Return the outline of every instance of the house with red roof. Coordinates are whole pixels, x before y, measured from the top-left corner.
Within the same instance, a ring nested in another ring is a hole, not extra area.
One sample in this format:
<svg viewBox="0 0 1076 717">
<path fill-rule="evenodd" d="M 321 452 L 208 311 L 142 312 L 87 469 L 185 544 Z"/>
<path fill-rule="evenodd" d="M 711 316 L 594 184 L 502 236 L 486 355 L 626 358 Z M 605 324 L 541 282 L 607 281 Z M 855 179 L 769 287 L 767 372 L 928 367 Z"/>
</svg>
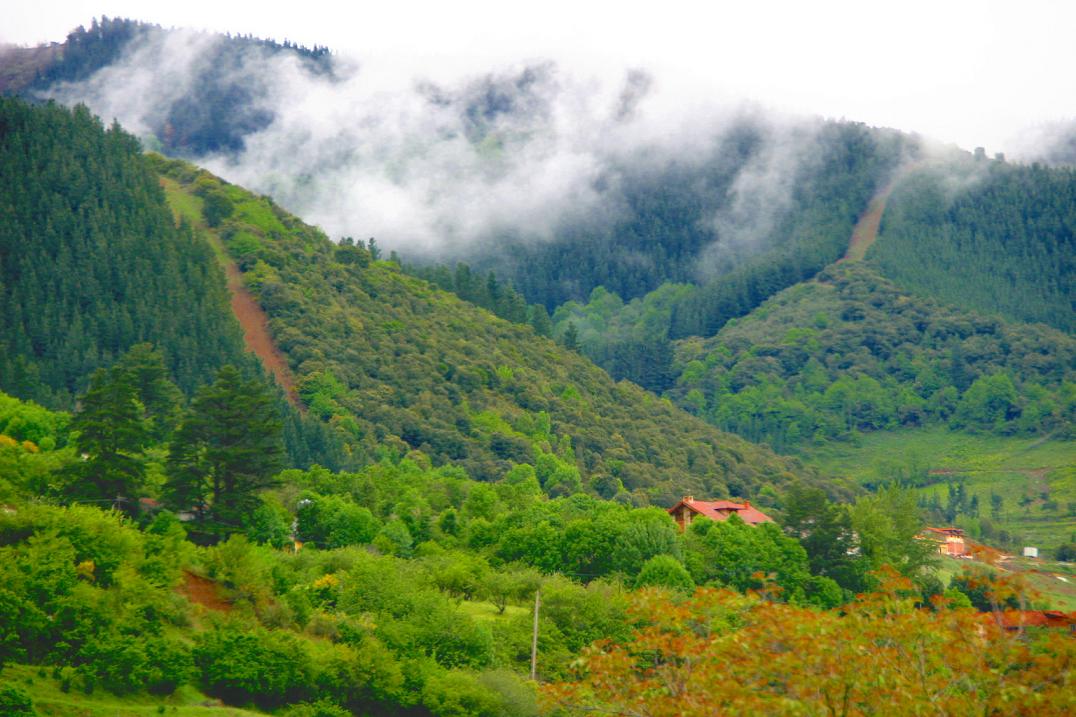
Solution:
<svg viewBox="0 0 1076 717">
<path fill-rule="evenodd" d="M 681 501 L 668 510 L 683 532 L 696 516 L 703 516 L 716 521 L 725 521 L 732 515 L 736 515 L 748 525 L 757 525 L 761 523 L 774 522 L 771 518 L 756 508 L 752 507 L 748 500 L 741 503 L 726 500 L 712 501 L 695 500 L 693 496 L 685 496 Z"/>
<path fill-rule="evenodd" d="M 930 541 L 935 543 L 940 554 L 955 557 L 965 556 L 968 552 L 963 530 L 955 527 L 926 527 L 920 535 L 921 539 Z"/>
</svg>

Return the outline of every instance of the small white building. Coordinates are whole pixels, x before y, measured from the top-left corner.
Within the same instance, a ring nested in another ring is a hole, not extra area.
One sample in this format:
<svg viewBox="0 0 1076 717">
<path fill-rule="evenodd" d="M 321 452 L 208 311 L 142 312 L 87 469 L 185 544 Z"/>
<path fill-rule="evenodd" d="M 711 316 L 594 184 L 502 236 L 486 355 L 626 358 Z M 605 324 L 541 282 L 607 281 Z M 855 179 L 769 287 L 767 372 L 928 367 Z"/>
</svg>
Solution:
<svg viewBox="0 0 1076 717">
<path fill-rule="evenodd" d="M 1023 548 L 1023 557 L 1032 558 L 1038 558 L 1038 548 L 1033 546 L 1027 546 Z"/>
</svg>

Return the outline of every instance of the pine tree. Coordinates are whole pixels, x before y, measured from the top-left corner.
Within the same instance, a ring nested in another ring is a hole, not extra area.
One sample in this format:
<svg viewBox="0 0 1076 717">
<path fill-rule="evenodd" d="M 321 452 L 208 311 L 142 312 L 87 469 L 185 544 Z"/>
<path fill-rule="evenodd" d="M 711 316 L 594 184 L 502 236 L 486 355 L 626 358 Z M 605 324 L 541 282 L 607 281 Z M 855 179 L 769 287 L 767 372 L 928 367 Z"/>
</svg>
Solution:
<svg viewBox="0 0 1076 717">
<path fill-rule="evenodd" d="M 145 469 L 141 453 L 150 438 L 143 417 L 143 409 L 132 374 L 118 365 L 108 369 L 98 369 L 93 375 L 89 389 L 82 398 L 80 408 L 73 418 L 72 427 L 78 434 L 75 443 L 77 449 L 86 459 L 73 467 L 76 480 L 70 491 L 74 497 L 86 500 L 132 498 L 145 480 Z"/>
<path fill-rule="evenodd" d="M 117 365 L 123 370 L 129 373 L 144 409 L 147 429 L 154 440 L 162 443 L 170 435 L 178 420 L 183 398 L 182 393 L 170 378 L 161 352 L 148 343 L 134 345 L 120 360 Z"/>
<path fill-rule="evenodd" d="M 244 518 L 257 506 L 257 492 L 274 485 L 274 476 L 283 463 L 282 423 L 275 403 L 264 382 L 255 379 L 244 381 L 239 371 L 229 364 L 220 370 L 214 383 L 198 390 L 186 417 L 177 431 L 170 448 L 168 463 L 169 477 L 166 487 L 168 503 L 178 509 L 199 508 L 210 532 L 227 532 L 242 527 Z"/>
<path fill-rule="evenodd" d="M 535 304 L 530 307 L 530 323 L 537 334 L 548 337 L 552 336 L 553 330 L 552 322 L 546 308 L 540 304 Z"/>
<path fill-rule="evenodd" d="M 561 344 L 567 349 L 573 351 L 579 351 L 578 331 L 574 322 L 569 322 L 561 338 Z"/>
</svg>

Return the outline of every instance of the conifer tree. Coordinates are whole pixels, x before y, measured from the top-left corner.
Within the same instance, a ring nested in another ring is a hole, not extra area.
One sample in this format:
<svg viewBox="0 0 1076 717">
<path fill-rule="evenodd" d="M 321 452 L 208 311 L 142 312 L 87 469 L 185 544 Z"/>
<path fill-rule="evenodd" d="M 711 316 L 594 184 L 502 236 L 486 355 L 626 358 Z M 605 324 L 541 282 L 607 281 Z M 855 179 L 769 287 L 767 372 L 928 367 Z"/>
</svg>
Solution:
<svg viewBox="0 0 1076 717">
<path fill-rule="evenodd" d="M 172 381 L 164 361 L 163 354 L 151 344 L 144 343 L 133 346 L 120 360 L 118 366 L 129 373 L 144 409 L 146 427 L 152 438 L 159 442 L 166 440 L 178 422 L 183 399 L 182 393 Z"/>
<path fill-rule="evenodd" d="M 236 368 L 229 365 L 219 370 L 215 382 L 198 390 L 188 413 L 173 438 L 168 461 L 167 502 L 177 509 L 199 508 L 210 532 L 227 532 L 241 527 L 245 517 L 257 506 L 257 491 L 273 486 L 275 474 L 283 463 L 282 425 L 276 404 L 263 382 L 256 379 L 244 380 Z"/>
<path fill-rule="evenodd" d="M 141 453 L 150 438 L 143 418 L 143 410 L 132 373 L 117 365 L 109 369 L 98 369 L 93 375 L 89 389 L 82 399 L 80 408 L 72 420 L 72 427 L 78 434 L 74 444 L 86 459 L 74 467 L 76 482 L 71 488 L 72 496 L 86 500 L 131 498 L 144 482 L 145 470 Z"/>
<path fill-rule="evenodd" d="M 578 331 L 574 323 L 575 322 L 569 322 L 561 338 L 561 344 L 567 349 L 573 351 L 579 351 L 579 346 Z"/>
</svg>

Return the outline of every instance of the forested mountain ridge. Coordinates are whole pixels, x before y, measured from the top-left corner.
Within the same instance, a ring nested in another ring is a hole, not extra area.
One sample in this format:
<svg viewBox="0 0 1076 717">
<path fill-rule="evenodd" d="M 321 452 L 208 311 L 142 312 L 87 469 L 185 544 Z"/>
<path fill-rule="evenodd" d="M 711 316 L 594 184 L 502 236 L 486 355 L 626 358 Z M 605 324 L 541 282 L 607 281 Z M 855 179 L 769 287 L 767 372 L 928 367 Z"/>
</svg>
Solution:
<svg viewBox="0 0 1076 717">
<path fill-rule="evenodd" d="M 265 78 L 258 75 L 256 60 L 285 54 L 293 57 L 314 75 L 331 75 L 333 58 L 326 47 L 311 48 L 252 37 L 203 33 L 178 36 L 177 31 L 125 18 L 94 18 L 89 28 L 80 26 L 69 33 L 64 42 L 36 48 L 11 48 L 0 54 L 0 93 L 36 97 L 50 97 L 59 89 L 82 82 L 136 52 L 145 50 L 150 56 L 167 51 L 169 40 L 186 46 L 192 77 L 166 106 L 154 108 L 144 141 L 151 138 L 154 147 L 184 156 L 195 156 L 218 151 L 230 152 L 242 149 L 246 136 L 268 126 L 274 115 L 264 104 Z"/>
<path fill-rule="evenodd" d="M 805 279 L 842 255 L 844 236 L 867 201 L 901 164 L 921 150 L 917 138 L 852 122 L 778 116 L 743 106 L 702 119 L 684 142 L 670 145 L 650 128 L 635 126 L 630 108 L 588 107 L 578 119 L 584 135 L 559 125 L 556 116 L 578 102 L 563 71 L 550 62 L 465 78 L 449 86 L 421 85 L 377 111 L 383 102 L 339 88 L 362 77 L 317 46 L 314 50 L 250 38 L 199 34 L 108 18 L 73 31 L 47 67 L 30 83 L 8 88 L 30 96 L 81 102 L 135 130 L 148 147 L 213 166 L 220 175 L 246 177 L 244 183 L 294 206 L 306 206 L 316 220 L 336 204 L 339 186 L 385 186 L 434 219 L 426 243 L 416 246 L 402 231 L 375 219 L 333 223 L 340 233 L 372 235 L 411 262 L 468 262 L 482 276 L 489 270 L 550 312 L 566 301 L 582 301 L 598 286 L 631 301 L 669 281 L 699 284 L 699 294 L 683 298 L 670 321 L 670 336 L 711 335 L 730 317 L 744 314 L 774 292 Z M 326 138 L 291 125 L 306 123 L 278 103 L 298 86 L 335 96 L 362 115 L 363 132 L 351 128 L 352 116 Z M 465 188 L 457 198 L 446 185 L 431 196 L 424 192 L 425 178 L 448 172 Z M 522 205 L 518 211 L 484 207 L 488 195 L 510 204 L 533 192 L 546 204 Z M 628 73 L 624 92 L 645 100 L 646 75 Z M 296 169 L 260 156 L 282 151 L 299 153 L 304 165 Z M 256 157 L 244 154 L 248 140 L 259 142 Z M 144 93 L 126 89 L 152 78 Z M 322 157 L 314 167 L 306 157 Z"/>
<path fill-rule="evenodd" d="M 467 261 L 476 277 L 492 269 L 501 286 L 512 285 L 527 302 L 569 315 L 598 288 L 629 303 L 671 283 L 688 287 L 662 294 L 661 321 L 603 320 L 613 330 L 583 343 L 588 355 L 618 378 L 628 378 L 658 392 L 668 388 L 668 339 L 713 335 L 728 319 L 742 316 L 776 292 L 810 277 L 841 256 L 850 227 L 875 192 L 911 161 L 920 163 L 915 173 L 900 179 L 882 227 L 883 242 L 871 250 L 884 274 L 909 290 L 960 306 L 1072 329 L 1073 184 L 1072 169 L 1022 166 L 929 146 L 917 136 L 842 121 L 798 120 L 745 110 L 714 119 L 680 148 L 657 145 L 643 138 L 591 150 L 594 169 L 578 189 L 592 203 L 576 207 L 572 196 L 559 196 L 539 214 L 553 217 L 545 234 L 507 216 L 494 226 L 479 220 L 464 238 L 432 237 L 433 254 L 397 243 L 391 231 L 377 240 L 410 262 L 447 261 L 448 272 L 425 267 L 423 276 L 472 300 L 472 289 L 452 280 L 455 261 Z M 281 58 L 298 68 L 291 82 L 332 92 L 352 74 L 323 47 L 308 48 L 245 37 L 194 34 L 126 20 L 105 18 L 72 32 L 64 44 L 9 53 L 0 61 L 11 91 L 87 102 L 135 126 L 147 145 L 181 157 L 213 159 L 220 170 L 243 167 L 246 140 L 273 127 L 283 108 L 271 103 Z M 293 144 L 294 136 L 283 128 L 275 137 L 284 147 L 324 157 L 322 164 L 287 180 L 288 167 L 269 164 L 249 177 L 274 176 L 272 195 L 310 198 L 295 188 L 333 184 L 368 174 L 410 196 L 415 189 L 397 176 L 424 169 L 448 171 L 430 157 L 462 151 L 461 181 L 484 177 L 473 189 L 493 192 L 528 168 L 526 158 L 545 151 L 531 139 L 559 135 L 549 119 L 564 99 L 563 74 L 549 62 L 469 79 L 452 86 L 423 86 L 414 99 L 420 112 L 439 128 L 436 136 L 421 135 L 423 124 L 398 128 L 429 154 L 388 146 L 382 156 L 342 130 L 332 137 L 350 147 Z M 174 92 L 112 97 L 110 84 L 147 75 L 163 86 L 176 71 L 184 78 Z M 615 133 L 631 112 L 611 118 L 583 116 L 584 123 L 609 122 L 606 133 Z M 359 104 L 372 126 L 388 121 L 375 107 Z M 444 215 L 438 222 L 454 227 L 456 218 Z M 646 77 L 634 80 L 645 98 Z M 367 232 L 353 222 L 346 233 Z"/>
<path fill-rule="evenodd" d="M 1072 334 L 1076 326 L 1076 168 L 1010 163 L 955 153 L 943 159 L 922 165 L 897 185 L 883 217 L 879 239 L 867 254 L 884 275 L 915 294 L 932 297 L 949 304 L 986 313 L 997 313 L 1014 320 L 1045 323 Z"/>
<path fill-rule="evenodd" d="M 844 236 L 870 197 L 918 146 L 906 136 L 850 122 L 808 122 L 792 129 L 774 129 L 763 118 L 745 117 L 727 128 L 717 128 L 695 157 L 645 161 L 630 156 L 604 179 L 622 192 L 610 216 L 576 217 L 560 226 L 553 241 L 514 241 L 512 236 L 502 237 L 473 262 L 480 268 L 495 268 L 531 301 L 545 304 L 550 311 L 566 301 L 584 299 L 599 285 L 627 300 L 644 295 L 666 282 L 690 282 L 700 285 L 699 293 L 679 305 L 670 329 L 673 337 L 711 333 L 732 316 L 741 315 L 776 290 L 809 277 L 842 254 Z M 774 158 L 779 144 L 789 157 Z"/>
<path fill-rule="evenodd" d="M 187 225 L 175 226 L 154 172 L 146 164 L 136 140 L 117 126 L 107 129 L 83 107 L 69 110 L 53 105 L 34 108 L 18 100 L 0 98 L 0 281 L 0 385 L 6 391 L 58 408 L 71 408 L 93 370 L 110 364 L 132 345 L 151 340 L 163 349 L 178 384 L 189 393 L 223 363 L 245 363 L 243 344 L 209 245 L 195 238 Z"/>
<path fill-rule="evenodd" d="M 438 462 L 451 461 L 478 478 L 492 479 L 519 462 L 546 464 L 542 479 L 550 493 L 571 493 L 585 486 L 609 497 L 664 502 L 691 490 L 704 494 L 754 494 L 765 485 L 777 486 L 791 480 L 800 468 L 735 437 L 717 432 L 666 402 L 628 383 L 616 384 L 587 360 L 520 325 L 504 321 L 422 281 L 402 274 L 394 263 L 377 260 L 367 245 L 337 244 L 270 203 L 181 162 L 156 159 L 156 166 L 173 183 L 168 195 L 181 214 L 216 234 L 244 273 L 244 281 L 270 317 L 270 330 L 297 378 L 300 396 L 312 414 L 334 425 L 357 461 L 373 460 L 389 445 L 404 453 L 417 448 Z"/>
<path fill-rule="evenodd" d="M 726 430 L 785 449 L 865 431 L 940 423 L 971 430 L 1071 436 L 1076 418 L 1076 339 L 1044 325 L 1019 324 L 954 308 L 907 294 L 868 265 L 852 262 L 830 267 L 816 279 L 781 292 L 743 319 L 728 324 L 714 338 L 678 341 L 676 387 L 668 392 L 676 402 Z"/>
</svg>

